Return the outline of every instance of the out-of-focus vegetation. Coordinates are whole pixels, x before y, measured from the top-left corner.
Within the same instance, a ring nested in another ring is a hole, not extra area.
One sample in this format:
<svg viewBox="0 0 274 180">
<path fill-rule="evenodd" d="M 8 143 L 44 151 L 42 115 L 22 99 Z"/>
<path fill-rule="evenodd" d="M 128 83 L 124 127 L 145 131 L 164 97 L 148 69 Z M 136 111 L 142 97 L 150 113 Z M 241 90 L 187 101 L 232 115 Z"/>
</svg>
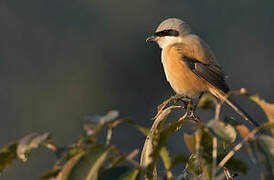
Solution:
<svg viewBox="0 0 274 180">
<path fill-rule="evenodd" d="M 274 102 L 274 60 L 274 35 L 274 1 L 242 0 L 221 1 L 217 0 L 204 1 L 192 0 L 171 0 L 167 1 L 151 0 L 140 0 L 136 1 L 122 0 L 57 0 L 0 0 L 0 112 L 1 116 L 0 137 L 0 147 L 1 147 L 32 132 L 40 132 L 48 131 L 54 138 L 54 142 L 61 147 L 76 141 L 82 131 L 83 117 L 87 114 L 103 114 L 110 109 L 119 109 L 121 117 L 130 117 L 138 124 L 147 127 L 152 125 L 151 117 L 155 114 L 155 106 L 171 95 L 172 91 L 165 77 L 160 58 L 160 49 L 155 45 L 147 45 L 145 39 L 154 32 L 157 25 L 166 18 L 171 17 L 181 18 L 191 25 L 192 29 L 208 43 L 228 76 L 227 80 L 231 89 L 246 87 L 249 92 L 255 92 L 262 95 L 267 101 Z M 21 161 L 15 161 L 13 165 L 1 174 L 0 180 L 37 180 L 39 173 L 50 169 L 56 156 L 47 149 L 31 151 L 33 156 L 23 166 Z M 141 149 L 145 138 L 142 134 L 129 128 L 128 124 L 123 123 L 114 130 L 112 141 L 122 152 L 127 153 L 136 148 Z M 246 111 L 260 123 L 266 119 L 263 112 L 257 109 L 256 104 L 244 98 L 237 99 Z M 185 143 L 168 143 L 167 147 L 170 154 L 188 153 Z M 260 178 L 261 166 L 254 166 L 250 165 L 247 176 L 240 178 L 246 180 Z M 212 111 L 198 109 L 197 113 L 204 120 L 209 120 L 212 116 Z M 169 142 L 181 142 L 181 131 L 170 136 Z M 240 118 L 224 105 L 221 116 L 235 115 L 237 120 Z M 245 151 L 240 151 L 236 154 L 248 164 L 253 163 L 245 155 Z M 176 174 L 183 165 L 179 164 L 173 169 Z M 183 128 L 183 132 L 190 133 L 187 124 Z M 176 113 L 172 113 L 169 119 L 175 119 Z"/>
<path fill-rule="evenodd" d="M 248 166 L 255 166 L 263 163 L 264 169 L 261 173 L 261 179 L 270 180 L 274 179 L 274 135 L 273 131 L 274 125 L 274 104 L 270 104 L 256 96 L 251 95 L 242 90 L 231 94 L 241 94 L 258 104 L 266 114 L 268 121 L 258 127 L 251 129 L 240 122 L 243 120 L 236 120 L 231 117 L 220 118 L 220 110 L 223 103 L 210 96 L 205 94 L 198 104 L 200 108 L 209 109 L 215 109 L 215 115 L 208 123 L 204 123 L 203 117 L 198 117 L 192 112 L 190 103 L 180 103 L 181 99 L 176 96 L 164 101 L 158 108 L 158 112 L 154 119 L 154 123 L 150 129 L 138 125 L 128 118 L 119 118 L 119 111 L 113 110 L 102 116 L 98 115 L 87 116 L 84 126 L 84 133 L 79 136 L 77 142 L 64 146 L 59 146 L 55 144 L 53 138 L 47 133 L 40 134 L 34 133 L 27 135 L 20 140 L 9 144 L 0 150 L 0 171 L 4 171 L 16 160 L 20 160 L 25 162 L 30 158 L 40 158 L 30 156 L 33 148 L 44 147 L 50 149 L 56 154 L 56 161 L 53 165 L 52 169 L 42 174 L 40 179 L 57 180 L 125 180 L 150 179 L 155 180 L 159 179 L 192 180 L 218 180 L 225 179 L 229 180 L 238 179 L 237 176 L 243 176 L 247 174 Z M 143 133 L 146 137 L 141 154 L 138 149 L 134 149 L 129 153 L 124 153 L 119 150 L 119 146 L 117 146 L 111 142 L 114 133 L 117 126 L 124 123 L 132 125 L 131 127 Z M 178 142 L 169 142 L 174 144 L 185 143 L 191 155 L 169 153 L 167 146 L 170 136 L 174 133 L 182 130 L 187 124 L 191 126 L 187 128 L 192 129 L 192 133 L 182 133 L 182 141 Z M 247 164 L 242 160 L 234 156 L 243 147 L 254 164 Z M 172 113 L 177 112 L 182 113 L 181 117 L 177 119 L 167 121 Z M 173 168 L 181 163 L 185 166 L 179 172 L 175 173 Z M 105 137 L 99 141 L 98 137 L 102 133 Z M 271 134 L 269 130 L 273 130 Z"/>
</svg>

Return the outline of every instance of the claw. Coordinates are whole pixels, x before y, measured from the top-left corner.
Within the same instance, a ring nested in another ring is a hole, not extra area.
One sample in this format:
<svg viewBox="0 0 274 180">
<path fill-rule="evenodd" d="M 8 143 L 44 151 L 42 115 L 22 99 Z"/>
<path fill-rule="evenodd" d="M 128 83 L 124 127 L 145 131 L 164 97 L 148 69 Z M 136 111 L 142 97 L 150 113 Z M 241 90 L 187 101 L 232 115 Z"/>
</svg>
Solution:
<svg viewBox="0 0 274 180">
<path fill-rule="evenodd" d="M 194 114 L 194 111 L 192 110 L 190 115 L 189 118 L 194 121 L 198 123 L 200 122 L 200 118 Z"/>
</svg>

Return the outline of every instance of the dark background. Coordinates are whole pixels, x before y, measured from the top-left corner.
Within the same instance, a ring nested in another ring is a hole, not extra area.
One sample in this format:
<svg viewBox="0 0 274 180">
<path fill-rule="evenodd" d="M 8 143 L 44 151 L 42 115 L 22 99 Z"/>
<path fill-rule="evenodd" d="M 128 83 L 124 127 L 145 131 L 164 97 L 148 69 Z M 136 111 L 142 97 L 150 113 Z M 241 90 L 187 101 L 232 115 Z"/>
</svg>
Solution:
<svg viewBox="0 0 274 180">
<path fill-rule="evenodd" d="M 18 0 L 0 0 L 0 112 L 1 116 L 0 137 L 0 147 L 31 132 L 50 132 L 55 142 L 62 145 L 74 142 L 82 131 L 83 119 L 84 115 L 97 113 L 102 114 L 111 109 L 119 109 L 122 117 L 128 116 L 133 118 L 137 123 L 150 127 L 152 123 L 151 118 L 155 113 L 157 105 L 173 93 L 165 78 L 160 59 L 160 49 L 155 45 L 149 45 L 145 43 L 146 37 L 152 33 L 160 22 L 168 17 L 180 17 L 189 23 L 194 31 L 207 41 L 215 53 L 220 64 L 228 75 L 228 82 L 232 89 L 247 88 L 250 92 L 259 94 L 266 100 L 274 102 L 273 86 L 274 76 L 273 68 L 274 64 L 274 1 L 239 0 L 223 1 L 218 0 L 204 1 L 154 1 L 140 0 L 136 1 L 120 0 L 111 1 L 103 0 L 30 0 L 26 1 Z M 54 159 L 54 155 L 50 150 L 34 150 L 28 162 L 24 163 L 18 161 L 10 168 L 0 175 L 0 179 L 8 180 L 25 179 L 30 180 L 39 178 L 39 174 L 50 169 Z M 114 132 L 113 143 L 118 144 L 122 151 L 128 152 L 134 148 L 141 148 L 145 138 L 129 126 L 122 126 Z M 249 113 L 261 122 L 265 121 L 265 117 L 260 109 L 254 103 L 238 98 Z M 172 153 L 179 152 L 186 152 L 181 131 L 177 137 L 173 137 L 169 142 L 169 149 Z M 250 168 L 248 176 L 239 179 L 260 179 L 258 167 L 247 160 Z M 213 114 L 200 111 L 201 116 L 206 120 Z M 225 107 L 223 113 L 229 113 L 238 116 L 232 111 Z M 242 150 L 240 154 L 246 153 Z"/>
</svg>

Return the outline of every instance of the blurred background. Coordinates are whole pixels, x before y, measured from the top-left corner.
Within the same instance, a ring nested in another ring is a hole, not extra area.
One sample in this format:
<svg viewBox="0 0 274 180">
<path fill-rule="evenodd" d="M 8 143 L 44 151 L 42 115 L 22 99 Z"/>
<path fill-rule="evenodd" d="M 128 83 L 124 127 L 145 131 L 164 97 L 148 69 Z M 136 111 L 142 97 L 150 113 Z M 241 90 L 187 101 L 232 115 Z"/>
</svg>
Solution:
<svg viewBox="0 0 274 180">
<path fill-rule="evenodd" d="M 239 0 L 223 1 L 216 0 L 206 1 L 193 0 L 189 1 L 154 1 L 140 0 L 136 1 L 120 0 L 111 1 L 101 0 L 57 0 L 0 0 L 0 112 L 1 116 L 0 137 L 0 147 L 18 139 L 31 132 L 50 132 L 55 142 L 62 145 L 74 142 L 82 131 L 83 117 L 88 114 L 103 114 L 112 109 L 118 109 L 123 117 L 130 117 L 136 122 L 147 127 L 151 126 L 152 118 L 156 111 L 156 107 L 173 93 L 165 78 L 160 59 L 160 50 L 156 44 L 146 44 L 145 40 L 148 35 L 152 34 L 159 23 L 166 18 L 171 17 L 182 18 L 192 26 L 193 31 L 200 35 L 211 46 L 220 64 L 228 75 L 228 82 L 232 89 L 239 89 L 244 86 L 249 92 L 256 93 L 268 101 L 274 102 L 274 68 L 274 1 Z M 9 180 L 25 179 L 30 180 L 39 178 L 39 174 L 50 169 L 55 157 L 50 151 L 40 149 L 33 152 L 28 162 L 17 162 L 6 171 L 0 175 L 0 179 Z M 114 131 L 113 143 L 118 144 L 122 151 L 127 152 L 135 148 L 141 148 L 145 137 L 128 126 L 122 126 Z M 265 121 L 265 117 L 259 107 L 245 99 L 239 98 L 239 100 L 251 115 L 261 122 Z M 182 134 L 184 129 L 169 141 L 169 150 L 173 153 L 183 152 L 188 153 L 184 146 Z M 248 175 L 239 179 L 259 179 L 260 175 L 257 167 L 244 156 L 250 168 Z M 199 113 L 204 121 L 212 117 L 212 112 L 204 112 L 200 110 Z M 224 107 L 222 113 L 238 117 L 230 108 Z M 246 152 L 240 151 L 240 156 Z"/>
</svg>

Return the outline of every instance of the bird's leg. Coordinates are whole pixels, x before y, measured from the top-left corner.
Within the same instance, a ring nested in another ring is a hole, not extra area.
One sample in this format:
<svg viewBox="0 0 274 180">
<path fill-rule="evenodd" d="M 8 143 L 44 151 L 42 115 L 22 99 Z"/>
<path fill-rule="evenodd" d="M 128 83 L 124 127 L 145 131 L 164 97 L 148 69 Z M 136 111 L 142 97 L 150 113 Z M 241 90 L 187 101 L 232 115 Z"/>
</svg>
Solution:
<svg viewBox="0 0 274 180">
<path fill-rule="evenodd" d="M 200 100 L 204 93 L 202 92 L 199 96 L 197 102 L 193 104 L 193 109 L 192 107 L 193 114 L 195 112 L 198 104 Z"/>
<path fill-rule="evenodd" d="M 183 102 L 185 106 L 186 109 L 188 105 L 188 104 L 192 102 L 192 99 L 187 96 L 183 95 L 176 94 L 175 96 L 177 101 L 178 100 L 179 100 Z"/>
<path fill-rule="evenodd" d="M 192 105 L 190 117 L 192 119 L 195 121 L 199 121 L 198 122 L 200 121 L 199 117 L 195 115 L 195 112 L 200 99 L 203 95 L 205 93 L 202 92 L 199 96 L 197 102 L 195 103 L 196 102 L 192 103 Z"/>
<path fill-rule="evenodd" d="M 185 119 L 186 115 L 187 117 L 189 113 L 192 108 L 193 103 L 193 99 L 190 98 L 190 97 L 183 95 L 176 94 L 175 97 L 176 97 L 176 101 L 177 103 L 179 99 L 180 102 L 181 100 L 184 105 L 184 109 L 186 109 L 186 113 L 179 119 Z"/>
</svg>

